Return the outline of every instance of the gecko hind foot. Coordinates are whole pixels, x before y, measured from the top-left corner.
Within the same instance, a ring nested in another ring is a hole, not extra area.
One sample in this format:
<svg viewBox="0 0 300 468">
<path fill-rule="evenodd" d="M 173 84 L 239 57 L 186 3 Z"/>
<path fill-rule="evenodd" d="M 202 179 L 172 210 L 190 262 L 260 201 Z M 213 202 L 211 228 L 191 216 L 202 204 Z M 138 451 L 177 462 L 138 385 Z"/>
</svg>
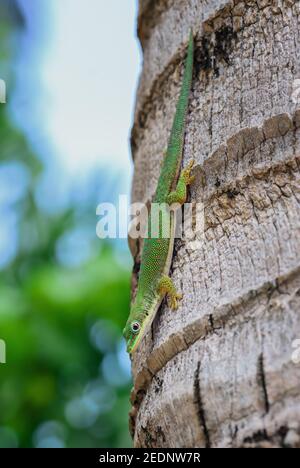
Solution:
<svg viewBox="0 0 300 468">
<path fill-rule="evenodd" d="M 170 206 L 175 203 L 182 205 L 186 202 L 187 194 L 187 186 L 191 185 L 195 179 L 195 176 L 191 175 L 191 172 L 195 163 L 195 160 L 191 160 L 186 167 L 182 171 L 179 178 L 176 189 L 175 191 L 171 191 L 167 197 L 167 202 Z"/>
<path fill-rule="evenodd" d="M 195 162 L 195 160 L 193 159 L 191 160 L 190 160 L 187 166 L 183 171 L 182 174 L 186 185 L 191 185 L 194 181 L 195 180 L 195 176 L 190 174 L 194 166 Z"/>
</svg>

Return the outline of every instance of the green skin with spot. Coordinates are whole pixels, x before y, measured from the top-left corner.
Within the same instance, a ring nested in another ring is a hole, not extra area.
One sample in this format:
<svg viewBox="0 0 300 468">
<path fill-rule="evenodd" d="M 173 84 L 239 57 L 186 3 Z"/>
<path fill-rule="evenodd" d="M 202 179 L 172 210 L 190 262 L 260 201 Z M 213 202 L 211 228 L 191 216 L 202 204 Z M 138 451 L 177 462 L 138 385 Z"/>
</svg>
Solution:
<svg viewBox="0 0 300 468">
<path fill-rule="evenodd" d="M 136 350 L 144 335 L 148 331 L 164 297 L 159 288 L 162 278 L 169 274 L 173 254 L 174 242 L 174 231 L 175 217 L 171 210 L 170 221 L 170 229 L 171 235 L 167 237 L 163 236 L 160 223 L 158 236 L 145 238 L 142 254 L 137 293 L 127 322 L 123 332 L 127 345 L 127 353 L 132 353 Z M 184 170 L 180 173 L 182 161 L 186 118 L 193 74 L 194 44 L 193 35 L 191 30 L 183 81 L 167 150 L 162 167 L 153 203 L 170 205 L 174 202 L 184 203 L 186 198 L 186 188 L 189 182 Z M 132 331 L 134 322 L 138 324 L 139 330 Z M 151 225 L 151 212 L 148 221 Z"/>
</svg>

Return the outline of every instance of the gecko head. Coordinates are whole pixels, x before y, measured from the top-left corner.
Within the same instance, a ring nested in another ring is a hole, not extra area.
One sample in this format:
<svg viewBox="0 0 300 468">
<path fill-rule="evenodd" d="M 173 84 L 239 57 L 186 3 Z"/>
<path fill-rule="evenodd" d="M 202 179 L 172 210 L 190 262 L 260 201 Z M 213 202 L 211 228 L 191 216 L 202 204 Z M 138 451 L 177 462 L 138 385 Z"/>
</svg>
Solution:
<svg viewBox="0 0 300 468">
<path fill-rule="evenodd" d="M 142 325 L 140 321 L 129 317 L 129 318 L 123 331 L 123 335 L 126 341 L 127 345 L 127 352 L 130 354 L 134 352 L 140 342 L 143 335 L 143 329 Z"/>
<path fill-rule="evenodd" d="M 144 300 L 136 300 L 131 307 L 130 314 L 124 329 L 123 331 L 123 335 L 126 341 L 127 347 L 127 353 L 131 354 L 136 351 L 137 348 L 147 330 L 147 325 L 149 322 L 149 315 L 147 310 L 146 312 L 146 308 Z"/>
</svg>

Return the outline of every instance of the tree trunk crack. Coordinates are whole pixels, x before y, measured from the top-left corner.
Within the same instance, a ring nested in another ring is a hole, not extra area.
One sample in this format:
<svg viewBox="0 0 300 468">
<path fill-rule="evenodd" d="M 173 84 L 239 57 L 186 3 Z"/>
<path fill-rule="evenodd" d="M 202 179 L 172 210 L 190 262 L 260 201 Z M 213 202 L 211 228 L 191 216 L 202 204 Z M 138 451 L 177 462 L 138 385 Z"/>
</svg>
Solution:
<svg viewBox="0 0 300 468">
<path fill-rule="evenodd" d="M 210 436 L 209 433 L 206 421 L 205 409 L 204 408 L 201 392 L 200 383 L 200 368 L 201 364 L 202 363 L 198 362 L 194 377 L 194 398 L 195 404 L 197 408 L 197 412 L 199 423 L 204 435 L 205 441 L 205 447 L 207 448 L 211 448 Z"/>
<path fill-rule="evenodd" d="M 265 408 L 265 412 L 266 414 L 269 412 L 270 406 L 268 394 L 266 381 L 266 377 L 264 365 L 264 358 L 263 353 L 261 353 L 258 358 L 258 382 L 261 386 L 264 403 Z"/>
</svg>

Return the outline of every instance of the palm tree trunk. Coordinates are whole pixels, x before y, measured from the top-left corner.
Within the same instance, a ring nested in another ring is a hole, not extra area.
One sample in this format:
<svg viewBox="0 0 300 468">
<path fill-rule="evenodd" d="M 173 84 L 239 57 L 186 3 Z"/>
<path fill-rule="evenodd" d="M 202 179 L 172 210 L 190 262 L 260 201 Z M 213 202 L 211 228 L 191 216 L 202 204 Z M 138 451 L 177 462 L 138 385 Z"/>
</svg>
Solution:
<svg viewBox="0 0 300 468">
<path fill-rule="evenodd" d="M 196 159 L 196 181 L 191 191 L 191 200 L 205 203 L 205 240 L 197 250 L 190 249 L 189 242 L 177 240 L 171 273 L 175 283 L 185 296 L 178 311 L 174 314 L 164 303 L 133 362 L 134 386 L 130 419 L 135 447 L 300 447 L 300 366 L 299 361 L 300 314 L 300 85 L 300 3 L 293 0 L 140 0 L 139 34 L 144 54 L 144 64 L 138 92 L 134 127 L 132 133 L 132 147 L 135 166 L 132 195 L 133 201 L 149 202 L 154 194 L 164 150 L 168 139 L 181 80 L 182 65 L 191 26 L 196 36 L 195 71 L 190 103 L 183 160 Z"/>
</svg>

